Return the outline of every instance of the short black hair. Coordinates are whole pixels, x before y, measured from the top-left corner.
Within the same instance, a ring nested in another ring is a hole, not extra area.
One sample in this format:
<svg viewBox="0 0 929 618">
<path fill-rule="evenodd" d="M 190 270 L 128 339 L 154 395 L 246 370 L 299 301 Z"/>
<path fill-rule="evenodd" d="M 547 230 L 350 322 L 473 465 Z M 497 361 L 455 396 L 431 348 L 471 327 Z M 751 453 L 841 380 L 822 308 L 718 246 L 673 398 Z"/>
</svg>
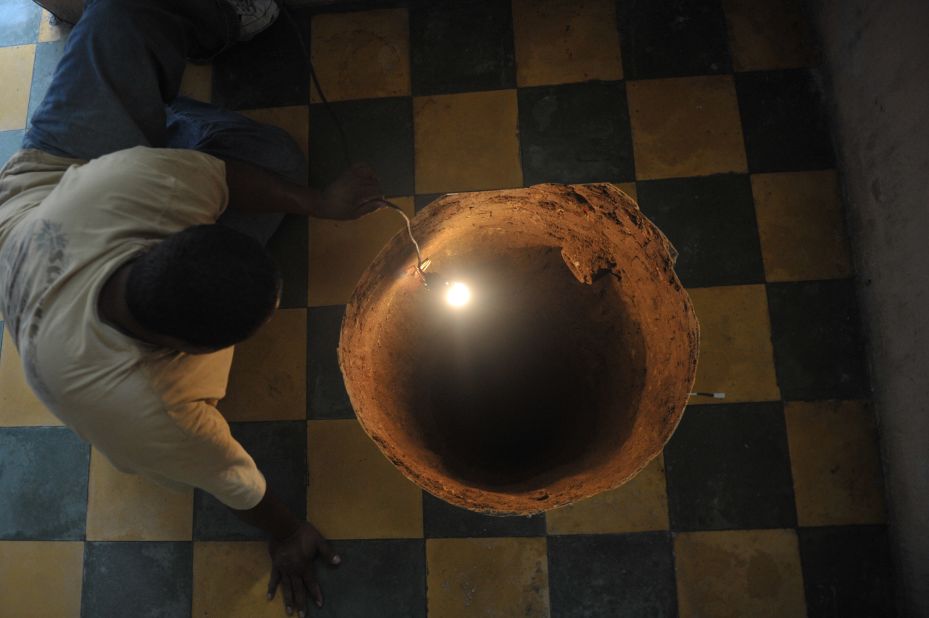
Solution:
<svg viewBox="0 0 929 618">
<path fill-rule="evenodd" d="M 198 347 L 220 349 L 245 340 L 263 324 L 276 308 L 281 288 L 281 278 L 273 259 L 259 242 L 244 234 L 220 224 L 194 226 L 165 238 L 135 260 L 130 270 L 126 291 L 126 302 L 134 318 L 145 328 L 160 335 L 175 337 Z"/>
</svg>

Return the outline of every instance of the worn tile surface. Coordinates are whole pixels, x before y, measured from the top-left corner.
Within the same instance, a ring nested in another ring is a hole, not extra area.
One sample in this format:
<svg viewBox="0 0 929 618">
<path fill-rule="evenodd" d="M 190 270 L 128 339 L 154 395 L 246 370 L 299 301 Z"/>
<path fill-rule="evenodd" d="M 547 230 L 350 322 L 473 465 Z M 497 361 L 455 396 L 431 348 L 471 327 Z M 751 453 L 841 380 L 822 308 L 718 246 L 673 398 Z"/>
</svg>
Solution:
<svg viewBox="0 0 929 618">
<path fill-rule="evenodd" d="M 493 91 L 439 96 L 418 97 L 413 99 L 416 189 L 416 193 L 431 193 L 480 190 L 518 187 L 522 185 L 522 176 L 517 129 L 517 96 L 514 90 Z"/>
<path fill-rule="evenodd" d="M 729 71 L 730 63 L 725 33 L 725 19 L 718 0 L 620 0 L 617 4 L 618 21 L 626 79 L 641 79 L 724 73 Z"/>
<path fill-rule="evenodd" d="M 788 402 L 785 407 L 793 479 L 797 505 L 798 523 L 802 526 L 817 526 L 855 524 L 876 524 L 885 522 L 884 494 L 877 440 L 877 429 L 872 411 L 863 401 L 824 401 L 820 402 Z"/>
<path fill-rule="evenodd" d="M 623 78 L 618 31 L 616 27 L 616 3 L 611 0 L 513 0 L 512 4 L 517 84 L 522 87 L 600 80 L 615 80 Z"/>
<path fill-rule="evenodd" d="M 725 392 L 727 402 L 778 400 L 780 396 L 775 370 L 767 299 L 763 285 L 749 285 L 688 289 L 701 327 L 701 346 L 694 388 L 698 391 Z M 700 398 L 694 398 L 691 403 L 706 403 Z"/>
<path fill-rule="evenodd" d="M 182 618 L 190 615 L 192 579 L 192 543 L 146 541 L 148 542 L 86 542 L 84 558 L 84 583 L 82 591 L 82 616 L 105 616 L 122 615 L 129 610 L 133 613 L 158 618 Z"/>
<path fill-rule="evenodd" d="M 630 81 L 626 84 L 635 156 L 636 178 L 640 180 L 649 179 L 698 176 L 721 173 L 748 171 L 733 77 L 726 75 L 668 79 Z"/>
<path fill-rule="evenodd" d="M 62 424 L 41 402 L 26 383 L 21 361 L 8 329 L 4 328 L 2 335 L 2 347 L 0 347 L 0 426 L 56 426 Z"/>
<path fill-rule="evenodd" d="M 867 396 L 869 388 L 860 332 L 856 297 L 852 281 L 847 279 L 769 285 L 767 291 L 771 317 L 772 336 L 779 384 L 786 399 L 860 398 Z"/>
<path fill-rule="evenodd" d="M 468 3 L 422 3 L 410 11 L 410 35 L 412 82 L 412 91 L 415 96 L 511 88 L 515 86 L 515 60 L 510 3 L 493 0 L 476 0 Z"/>
<path fill-rule="evenodd" d="M 403 538 L 423 538 L 423 522 L 421 490 L 409 481 L 384 457 L 355 420 L 321 420 L 308 423 L 309 447 L 308 453 L 309 483 L 307 495 L 307 514 L 324 535 L 334 539 Z"/>
<path fill-rule="evenodd" d="M 772 530 L 739 530 L 681 533 L 675 536 L 674 545 L 679 609 L 681 618 L 706 616 L 735 618 L 746 616 L 775 618 L 805 615 L 804 592 L 797 535 L 794 530 L 776 529 Z"/>
<path fill-rule="evenodd" d="M 765 2 L 757 2 L 750 0 L 722 0 L 727 22 L 733 68 L 738 71 L 781 69 L 811 66 L 814 62 L 813 32 L 805 13 L 805 4 L 800 0 L 772 0 Z"/>
<path fill-rule="evenodd" d="M 30 88 L 35 52 L 35 44 L 10 47 L 0 47 L 0 83 L 4 83 L 4 95 L 0 102 L 0 131 L 7 131 L 21 129 L 26 126 Z"/>
<path fill-rule="evenodd" d="M 257 421 L 302 420 L 306 417 L 306 338 L 307 321 L 305 309 L 279 309 L 272 317 L 251 339 L 236 346 L 226 397 L 219 403 L 219 409 L 228 421 Z"/>
<path fill-rule="evenodd" d="M 406 9 L 387 9 L 344 13 L 322 14 L 312 20 L 311 42 L 313 63 L 327 100 L 334 101 L 382 97 L 405 96 L 410 94 L 409 16 Z M 311 92 L 311 100 L 316 103 L 320 100 L 315 87 Z"/>
<path fill-rule="evenodd" d="M 706 530 L 776 528 L 792 527 L 796 525 L 787 440 L 782 406 L 779 402 L 688 407 L 678 428 L 665 450 L 671 527 L 675 530 Z"/>
<path fill-rule="evenodd" d="M 81 610 L 81 593 L 84 544 L 77 541 L 0 541 L 0 597 L 3 601 L 3 611 L 5 615 L 27 618 L 36 618 L 50 616 L 66 618 L 79 618 Z"/>
<path fill-rule="evenodd" d="M 636 534 L 552 536 L 548 538 L 549 582 L 552 616 L 576 618 L 591 616 L 633 616 L 670 618 L 677 616 L 671 534 L 665 532 L 648 532 Z"/>
<path fill-rule="evenodd" d="M 344 305 L 323 306 L 308 309 L 307 344 L 307 387 L 308 409 L 307 418 L 316 419 L 346 419 L 354 418 L 354 414 L 339 367 L 337 352 L 342 318 L 344 314 Z"/>
<path fill-rule="evenodd" d="M 811 280 L 815 279 L 844 278 L 851 276 L 852 270 L 844 219 L 841 207 L 838 181 L 834 170 L 823 171 L 759 174 L 752 174 L 751 180 L 766 277 L 768 282 Z"/>
<path fill-rule="evenodd" d="M 94 541 L 189 541 L 192 537 L 193 505 L 193 490 L 178 491 L 161 486 L 143 477 L 123 473 L 115 469 L 100 451 L 93 450 L 91 454 L 86 526 L 86 539 Z"/>
<path fill-rule="evenodd" d="M 544 536 L 546 528 L 546 515 L 527 516 L 494 516 L 478 513 L 452 505 L 423 491 L 423 517 L 424 535 L 428 538 L 459 538 Z"/>
<path fill-rule="evenodd" d="M 750 182 L 746 175 L 727 174 L 708 177 L 646 181 L 637 182 L 638 202 L 644 214 L 661 229 L 679 252 L 675 270 L 685 287 L 704 287 L 722 285 L 763 283 L 764 276 Z"/>
<path fill-rule="evenodd" d="M 625 89 L 622 82 L 591 82 L 587 83 L 519 89 L 519 133 L 524 182 L 529 185 L 545 182 L 576 183 L 631 180 L 635 178 L 631 138 L 625 99 Z"/>
<path fill-rule="evenodd" d="M 340 221 L 310 218 L 309 241 L 308 304 L 312 307 L 347 304 L 361 275 L 391 238 L 398 233 L 407 234 L 404 220 L 396 211 L 389 208 L 382 208 L 357 220 Z M 414 212 L 411 198 L 391 198 L 392 202 L 403 208 L 405 213 L 412 217 Z"/>
<path fill-rule="evenodd" d="M 745 139 L 745 145 L 749 169 L 753 172 L 770 172 L 827 169 L 835 165 L 820 84 L 807 68 L 776 71 L 762 71 L 736 74 L 735 81 Z"/>
<path fill-rule="evenodd" d="M 303 431 L 304 423 L 295 421 L 279 421 L 275 422 L 252 422 L 231 424 L 232 434 L 252 456 L 274 494 L 298 517 L 303 517 L 305 513 L 304 495 L 306 486 L 306 440 Z M 256 539 L 265 537 L 263 532 L 242 522 L 225 506 L 209 494 L 196 489 L 194 496 L 194 516 L 193 533 L 196 540 Z"/>
<path fill-rule="evenodd" d="M 546 553 L 546 540 L 542 538 L 499 538 L 495 539 L 430 539 L 425 542 L 428 568 L 428 605 L 430 615 L 452 618 L 465 618 L 476 615 L 492 617 L 527 616 L 546 618 L 550 615 L 548 593 L 548 579 Z"/>
<path fill-rule="evenodd" d="M 87 490 L 90 447 L 65 427 L 18 427 L 0 429 L 0 539 L 20 540 L 31 539 L 56 540 L 78 540 L 84 538 L 87 503 Z"/>
<path fill-rule="evenodd" d="M 886 527 L 881 526 L 803 527 L 798 531 L 807 602 L 807 613 L 810 618 L 823 618 L 831 616 L 846 616 L 860 618 L 871 616 L 896 616 L 891 563 Z"/>
<path fill-rule="evenodd" d="M 640 532 L 669 529 L 665 471 L 663 456 L 659 455 L 633 479 L 620 487 L 565 507 L 546 513 L 547 530 L 550 535 Z"/>
<path fill-rule="evenodd" d="M 412 213 L 448 192 L 520 187 L 540 182 L 611 182 L 638 200 L 680 251 L 677 269 L 696 306 L 703 334 L 695 390 L 726 392 L 726 400 L 696 396 L 666 451 L 622 488 L 536 517 L 492 517 L 458 509 L 417 489 L 390 465 L 357 425 L 338 367 L 337 349 L 342 316 L 359 273 L 403 222 L 389 212 L 346 224 L 288 215 L 268 247 L 283 276 L 282 309 L 261 335 L 239 347 L 222 410 L 273 486 L 300 517 L 308 510 L 344 558 L 340 568 L 317 568 L 327 605 L 313 616 L 532 616 L 894 616 L 883 499 L 843 211 L 810 24 L 801 0 L 495 0 L 396 3 L 380 0 L 368 6 L 293 12 L 251 43 L 234 47 L 207 65 L 189 65 L 181 94 L 226 106 L 288 132 L 308 156 L 307 178 L 321 189 L 353 161 L 373 164 L 387 195 Z M 14 347 L 5 336 L 0 356 L 0 615 L 33 616 L 282 616 L 282 599 L 265 600 L 269 558 L 261 537 L 206 494 L 176 494 L 115 471 L 45 410 L 25 385 Z M 46 91 L 70 28 L 53 27 L 31 0 L 0 0 L 0 163 L 17 151 L 32 114 Z M 333 109 L 325 109 L 312 85 L 298 30 Z"/>
</svg>

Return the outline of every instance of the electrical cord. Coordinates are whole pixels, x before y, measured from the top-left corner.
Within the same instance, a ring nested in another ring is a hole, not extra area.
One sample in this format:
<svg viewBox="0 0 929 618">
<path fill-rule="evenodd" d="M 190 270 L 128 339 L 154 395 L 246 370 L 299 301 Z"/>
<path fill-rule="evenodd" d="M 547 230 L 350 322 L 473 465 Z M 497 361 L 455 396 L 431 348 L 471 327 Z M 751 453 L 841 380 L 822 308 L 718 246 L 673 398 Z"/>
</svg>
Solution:
<svg viewBox="0 0 929 618">
<path fill-rule="evenodd" d="M 306 64 L 309 70 L 311 81 L 323 105 L 337 130 L 346 167 L 351 167 L 352 163 L 348 140 L 342 124 L 326 96 L 311 60 L 311 56 L 301 33 L 299 25 L 288 7 L 282 3 L 281 9 L 293 29 L 301 49 Z M 420 247 L 413 234 L 411 220 L 401 207 L 383 197 L 379 197 L 365 202 L 361 206 L 368 204 L 375 201 L 384 204 L 399 214 L 404 219 L 409 237 L 415 249 L 417 257 L 416 269 L 421 278 L 425 283 L 424 262 L 422 258 Z"/>
</svg>

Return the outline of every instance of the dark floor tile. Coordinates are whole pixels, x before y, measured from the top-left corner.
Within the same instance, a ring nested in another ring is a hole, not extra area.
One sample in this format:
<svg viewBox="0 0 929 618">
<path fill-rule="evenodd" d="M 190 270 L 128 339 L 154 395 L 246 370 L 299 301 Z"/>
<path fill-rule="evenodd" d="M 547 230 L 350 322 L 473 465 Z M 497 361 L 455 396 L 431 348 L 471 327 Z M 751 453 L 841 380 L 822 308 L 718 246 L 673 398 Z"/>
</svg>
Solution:
<svg viewBox="0 0 929 618">
<path fill-rule="evenodd" d="M 631 134 L 624 84 L 620 82 L 588 82 L 586 83 L 520 89 L 518 94 L 520 147 L 525 185 L 530 185 L 544 182 L 579 183 L 606 181 L 619 182 L 633 180 L 635 176 Z"/>
<path fill-rule="evenodd" d="M 31 125 L 32 116 L 44 98 L 50 85 L 59 61 L 63 55 L 66 42 L 64 39 L 57 41 L 37 44 L 36 48 L 28 108 L 28 125 Z"/>
<path fill-rule="evenodd" d="M 735 78 L 749 170 L 753 172 L 770 172 L 824 169 L 835 165 L 827 118 L 819 86 L 808 69 L 791 70 L 736 73 Z"/>
<path fill-rule="evenodd" d="M 548 538 L 549 582 L 552 615 L 560 618 L 614 616 L 652 618 L 677 616 L 674 567 L 670 534 L 665 531 L 633 534 L 622 534 L 552 536 Z"/>
<path fill-rule="evenodd" d="M 425 538 L 454 538 L 501 537 L 544 536 L 546 527 L 544 514 L 529 517 L 521 516 L 512 516 L 500 517 L 481 514 L 455 506 L 424 492 L 423 497 L 423 524 Z"/>
<path fill-rule="evenodd" d="M 322 103 L 310 106 L 310 168 L 311 186 L 324 187 L 337 178 L 346 167 L 343 142 L 331 115 L 335 115 L 345 132 L 351 161 L 367 163 L 375 169 L 387 196 L 404 196 L 413 194 L 413 149 L 412 100 L 408 97 L 397 97 L 331 103 L 332 114 Z"/>
<path fill-rule="evenodd" d="M 248 43 L 235 45 L 214 60 L 213 69 L 212 102 L 230 109 L 246 109 L 293 105 L 305 105 L 309 98 L 309 72 L 304 49 L 301 45 L 293 21 L 282 17 L 267 30 Z M 309 50 L 309 19 L 302 14 L 294 19 Z"/>
<path fill-rule="evenodd" d="M 414 196 L 414 208 L 417 213 L 436 200 L 446 194 L 434 193 L 432 194 L 423 194 Z"/>
<path fill-rule="evenodd" d="M 24 130 L 13 130 L 11 131 L 4 131 L 0 132 L 0 167 L 2 167 L 14 153 L 20 149 L 24 133 Z"/>
<path fill-rule="evenodd" d="M 869 392 L 867 369 L 865 365 L 864 348 L 859 329 L 859 317 L 853 279 L 769 284 L 767 290 L 777 377 L 783 397 L 788 400 L 831 399 L 847 399 L 865 397 Z"/>
<path fill-rule="evenodd" d="M 192 590 L 192 544 L 188 542 L 88 542 L 85 547 L 81 615 L 86 618 L 133 615 L 154 618 L 188 618 L 191 614 Z"/>
<path fill-rule="evenodd" d="M 764 272 L 749 176 L 732 174 L 696 178 L 644 181 L 637 182 L 638 201 L 643 213 L 664 232 L 679 252 L 675 270 L 686 287 L 696 287 L 756 283 L 764 282 Z"/>
<path fill-rule="evenodd" d="M 896 615 L 891 572 L 891 560 L 887 531 L 883 526 L 850 526 L 846 527 L 802 528 L 798 531 L 801 559 L 809 618 L 871 618 L 875 617 L 890 618 Z"/>
<path fill-rule="evenodd" d="M 763 528 L 790 528 L 796 524 L 785 422 L 781 402 L 698 406 L 688 407 L 679 426 L 665 450 L 665 459 L 671 527 L 676 531 Z"/>
<path fill-rule="evenodd" d="M 257 422 L 231 423 L 232 434 L 252 456 L 276 496 L 283 501 L 298 518 L 304 519 L 306 510 L 307 465 L 306 460 L 306 426 L 304 422 Z M 266 538 L 263 532 L 242 522 L 226 507 L 212 496 L 200 490 L 196 490 L 194 498 L 194 519 L 193 534 L 195 540 L 233 540 Z"/>
<path fill-rule="evenodd" d="M 3 0 L 0 4 L 0 46 L 9 46 L 26 44 L 35 42 L 38 35 L 41 13 L 40 7 L 31 0 Z"/>
<path fill-rule="evenodd" d="M 324 617 L 375 616 L 379 618 L 409 618 L 426 617 L 426 575 L 424 541 L 420 539 L 404 540 L 368 540 L 334 541 L 333 546 L 344 561 L 335 569 L 321 567 L 318 571 L 320 583 L 325 599 L 324 607 L 320 610 L 314 608 L 310 615 Z"/>
<path fill-rule="evenodd" d="M 283 283 L 280 307 L 285 308 L 301 308 L 306 306 L 307 302 L 308 268 L 308 226 L 306 216 L 287 215 L 283 220 L 279 228 L 268 244 L 268 249 L 277 264 L 282 277 Z"/>
<path fill-rule="evenodd" d="M 618 0 L 617 14 L 625 79 L 638 79 L 728 73 L 732 69 L 728 50 L 725 17 L 719 2 L 712 0 Z"/>
<path fill-rule="evenodd" d="M 308 310 L 307 346 L 308 358 L 308 419 L 347 419 L 355 417 L 344 383 L 338 362 L 337 350 L 340 335 L 341 323 L 345 307 L 341 305 L 322 307 L 315 307 Z"/>
<path fill-rule="evenodd" d="M 489 0 L 476 0 L 468 2 L 448 1 L 444 2 L 424 3 L 410 11 L 411 73 L 413 94 L 417 96 L 509 88 L 515 87 L 515 64 L 511 8 L 509 1 Z"/>
<path fill-rule="evenodd" d="M 78 540 L 84 538 L 86 513 L 90 447 L 79 439 L 70 429 L 61 427 L 0 428 L 0 539 L 19 540 L 31 539 L 54 540 Z"/>
</svg>

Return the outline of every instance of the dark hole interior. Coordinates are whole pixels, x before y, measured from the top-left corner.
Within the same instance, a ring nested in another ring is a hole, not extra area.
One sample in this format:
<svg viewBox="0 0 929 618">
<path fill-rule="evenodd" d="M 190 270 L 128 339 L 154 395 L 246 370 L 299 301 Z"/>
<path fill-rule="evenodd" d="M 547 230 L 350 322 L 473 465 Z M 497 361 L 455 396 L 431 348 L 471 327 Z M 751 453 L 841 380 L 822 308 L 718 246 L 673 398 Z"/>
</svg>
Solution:
<svg viewBox="0 0 929 618">
<path fill-rule="evenodd" d="M 628 433 L 633 398 L 642 378 L 633 357 L 642 350 L 641 337 L 622 310 L 615 278 L 610 274 L 590 285 L 578 282 L 566 268 L 558 248 L 546 247 L 489 250 L 485 247 L 459 253 L 440 273 L 444 279 L 467 281 L 475 296 L 467 307 L 456 310 L 447 305 L 441 288 L 424 295 L 414 312 L 420 326 L 416 367 L 411 368 L 416 386 L 410 408 L 425 447 L 437 454 L 450 474 L 475 486 L 494 489 L 517 486 L 524 490 L 543 486 L 554 474 L 610 450 Z"/>
</svg>

